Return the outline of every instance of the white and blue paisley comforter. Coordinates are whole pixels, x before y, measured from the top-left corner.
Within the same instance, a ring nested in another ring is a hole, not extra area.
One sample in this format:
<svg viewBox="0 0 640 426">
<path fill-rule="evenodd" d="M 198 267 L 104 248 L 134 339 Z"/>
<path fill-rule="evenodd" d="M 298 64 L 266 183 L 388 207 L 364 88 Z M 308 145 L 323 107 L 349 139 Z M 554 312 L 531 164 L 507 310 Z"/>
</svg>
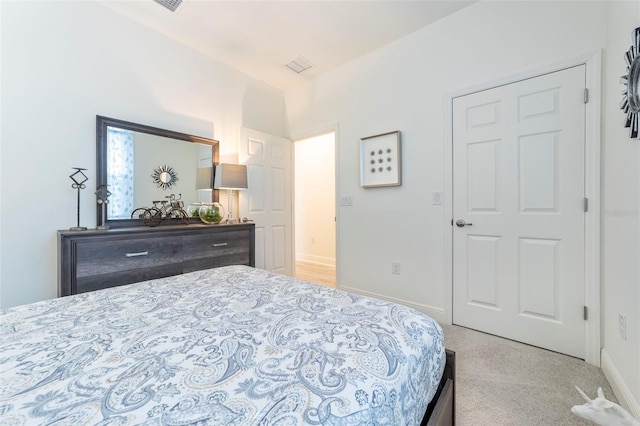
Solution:
<svg viewBox="0 0 640 426">
<path fill-rule="evenodd" d="M 30 304 L 0 312 L 0 424 L 199 425 L 418 425 L 443 373 L 445 357 L 442 329 L 431 318 L 407 307 L 331 289 L 249 267 L 231 266 Z"/>
</svg>

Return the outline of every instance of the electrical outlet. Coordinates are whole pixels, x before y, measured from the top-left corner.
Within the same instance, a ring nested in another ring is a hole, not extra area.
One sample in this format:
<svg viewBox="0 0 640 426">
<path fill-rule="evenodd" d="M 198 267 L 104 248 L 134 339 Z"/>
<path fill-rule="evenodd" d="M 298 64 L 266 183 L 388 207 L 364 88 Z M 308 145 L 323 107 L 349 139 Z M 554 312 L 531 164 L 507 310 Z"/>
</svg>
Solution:
<svg viewBox="0 0 640 426">
<path fill-rule="evenodd" d="M 623 340 L 627 340 L 626 320 L 626 316 L 619 314 L 619 322 L 618 327 L 619 329 L 619 333 Z"/>
<path fill-rule="evenodd" d="M 343 206 L 352 206 L 353 204 L 353 199 L 351 195 L 340 196 L 340 205 Z"/>
<path fill-rule="evenodd" d="M 392 263 L 392 274 L 396 274 L 399 275 L 400 273 L 400 262 L 394 261 Z"/>
</svg>

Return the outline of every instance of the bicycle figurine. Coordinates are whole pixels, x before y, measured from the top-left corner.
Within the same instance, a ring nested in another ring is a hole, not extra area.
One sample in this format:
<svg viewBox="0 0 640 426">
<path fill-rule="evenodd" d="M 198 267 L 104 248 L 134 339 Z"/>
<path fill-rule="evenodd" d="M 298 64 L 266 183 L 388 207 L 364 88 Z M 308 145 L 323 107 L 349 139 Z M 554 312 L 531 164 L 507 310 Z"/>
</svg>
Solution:
<svg viewBox="0 0 640 426">
<path fill-rule="evenodd" d="M 181 219 L 185 224 L 189 224 L 189 218 L 184 208 L 184 203 L 181 199 L 181 193 L 177 199 L 173 193 L 169 196 L 165 196 L 170 200 L 153 201 L 154 206 L 149 208 L 145 207 L 139 208 L 134 210 L 131 215 L 132 220 L 136 218 L 141 219 L 146 226 L 154 227 L 160 224 L 162 220 L 170 218 L 177 219 Z"/>
</svg>

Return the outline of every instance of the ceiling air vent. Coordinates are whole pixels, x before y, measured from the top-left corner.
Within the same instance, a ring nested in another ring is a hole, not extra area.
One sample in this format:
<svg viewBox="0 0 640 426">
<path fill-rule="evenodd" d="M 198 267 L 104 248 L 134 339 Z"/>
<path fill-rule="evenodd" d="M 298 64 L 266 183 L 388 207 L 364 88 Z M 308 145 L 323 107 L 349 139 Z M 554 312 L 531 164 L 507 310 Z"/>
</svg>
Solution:
<svg viewBox="0 0 640 426">
<path fill-rule="evenodd" d="M 291 62 L 285 65 L 288 67 L 288 68 L 295 72 L 299 74 L 313 66 L 307 59 L 301 56 L 299 56 Z"/>
<path fill-rule="evenodd" d="M 152 0 L 173 12 L 175 12 L 178 7 L 182 4 L 183 0 Z"/>
</svg>

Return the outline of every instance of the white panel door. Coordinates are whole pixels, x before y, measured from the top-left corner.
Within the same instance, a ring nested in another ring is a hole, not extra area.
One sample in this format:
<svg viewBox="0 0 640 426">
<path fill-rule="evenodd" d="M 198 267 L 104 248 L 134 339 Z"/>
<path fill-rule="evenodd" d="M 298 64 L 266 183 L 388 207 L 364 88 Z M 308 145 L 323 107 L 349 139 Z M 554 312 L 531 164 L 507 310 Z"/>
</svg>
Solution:
<svg viewBox="0 0 640 426">
<path fill-rule="evenodd" d="M 584 216 L 585 172 L 585 65 L 563 70 L 453 99 L 453 163 L 454 221 L 453 322 L 457 324 L 582 358 L 585 353 L 585 325 L 583 317 L 585 274 L 585 220 Z"/>
<path fill-rule="evenodd" d="M 243 128 L 241 132 L 241 138 L 239 150 L 239 163 L 247 165 L 248 179 L 248 189 L 240 192 L 240 217 L 247 217 L 256 223 L 256 267 L 287 275 L 292 275 L 292 241 L 291 140 Z"/>
</svg>

